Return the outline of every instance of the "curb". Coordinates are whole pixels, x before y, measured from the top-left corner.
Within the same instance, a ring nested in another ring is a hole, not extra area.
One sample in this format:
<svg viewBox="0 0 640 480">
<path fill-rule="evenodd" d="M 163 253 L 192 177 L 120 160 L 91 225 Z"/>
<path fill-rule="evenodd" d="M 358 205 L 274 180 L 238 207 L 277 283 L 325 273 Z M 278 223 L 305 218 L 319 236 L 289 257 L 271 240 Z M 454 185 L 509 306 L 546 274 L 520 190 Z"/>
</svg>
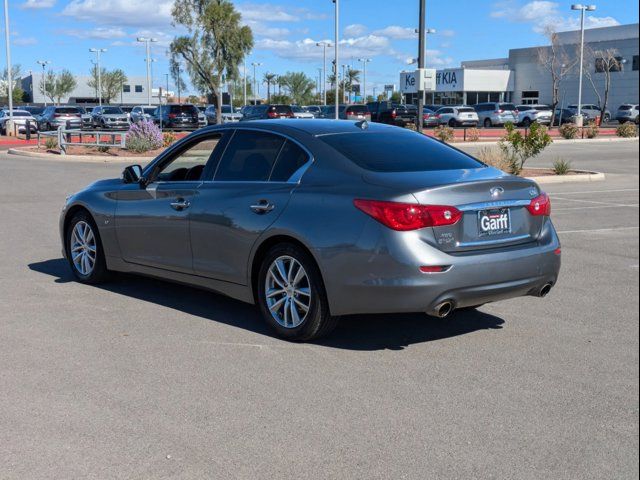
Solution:
<svg viewBox="0 0 640 480">
<path fill-rule="evenodd" d="M 585 182 L 602 181 L 606 179 L 605 173 L 582 170 L 572 170 L 575 172 L 581 172 L 578 174 L 556 175 L 551 175 L 536 177 L 524 177 L 534 181 L 539 184 L 551 184 L 564 183 Z"/>
<path fill-rule="evenodd" d="M 36 159 L 58 161 L 70 161 L 96 163 L 148 163 L 156 157 L 145 157 L 141 156 L 135 157 L 115 157 L 88 155 L 65 155 L 37 152 L 24 150 L 17 148 L 10 148 L 7 153 L 13 155 Z"/>
<path fill-rule="evenodd" d="M 609 137 L 607 138 L 583 139 L 553 139 L 553 144 L 563 144 L 586 143 L 584 144 L 597 143 L 622 142 L 638 142 L 639 137 L 626 138 L 616 137 Z M 480 146 L 489 146 L 498 145 L 499 139 L 494 141 L 462 142 L 451 142 L 449 144 L 457 148 L 467 146 L 473 147 Z"/>
</svg>

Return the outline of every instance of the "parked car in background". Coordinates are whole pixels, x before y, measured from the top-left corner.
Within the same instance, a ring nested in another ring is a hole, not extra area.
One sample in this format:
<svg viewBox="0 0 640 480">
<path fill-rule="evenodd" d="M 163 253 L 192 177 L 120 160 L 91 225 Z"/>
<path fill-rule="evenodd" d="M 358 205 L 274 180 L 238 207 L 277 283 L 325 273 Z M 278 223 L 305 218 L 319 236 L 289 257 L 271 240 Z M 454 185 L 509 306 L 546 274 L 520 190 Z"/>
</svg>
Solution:
<svg viewBox="0 0 640 480">
<path fill-rule="evenodd" d="M 426 127 L 434 127 L 438 126 L 439 122 L 436 112 L 430 109 L 424 108 L 423 111 L 423 126 Z"/>
<path fill-rule="evenodd" d="M 619 123 L 623 124 L 627 122 L 634 122 L 638 124 L 640 120 L 639 113 L 639 104 L 622 104 L 618 109 L 616 113 L 616 119 Z"/>
<path fill-rule="evenodd" d="M 208 121 L 205 114 L 206 107 L 197 107 L 198 109 L 198 128 L 202 128 L 208 125 Z"/>
<path fill-rule="evenodd" d="M 199 117 L 200 113 L 194 104 L 172 104 L 159 106 L 154 113 L 153 121 L 163 128 L 177 130 L 194 130 L 199 128 L 200 122 Z"/>
<path fill-rule="evenodd" d="M 242 118 L 242 114 L 236 111 L 229 105 L 222 105 L 221 109 L 222 111 L 222 123 L 234 123 L 240 121 Z M 215 105 L 208 105 L 205 111 L 205 115 L 207 120 L 208 125 L 213 125 L 217 124 L 217 111 Z"/>
<path fill-rule="evenodd" d="M 133 123 L 137 123 L 141 121 L 153 121 L 153 116 L 155 111 L 157 107 L 151 106 L 144 106 L 140 105 L 142 106 L 137 106 L 133 107 L 130 116 L 130 121 Z"/>
<path fill-rule="evenodd" d="M 366 105 L 339 105 L 339 119 L 343 120 L 360 121 L 364 120 L 371 121 L 371 115 Z M 329 106 L 326 113 L 327 119 L 335 119 L 335 106 Z"/>
<path fill-rule="evenodd" d="M 81 106 L 77 106 L 81 114 L 81 128 L 84 129 L 88 129 L 92 128 L 92 118 L 90 112 L 87 112 L 86 108 Z"/>
<path fill-rule="evenodd" d="M 19 109 L 29 112 L 34 118 L 36 118 L 44 112 L 45 107 L 39 106 L 23 106 Z"/>
<path fill-rule="evenodd" d="M 55 130 L 61 127 L 67 127 L 67 124 L 70 128 L 77 129 L 82 127 L 82 110 L 76 106 L 47 106 L 38 119 L 38 128 L 40 131 Z"/>
<path fill-rule="evenodd" d="M 526 127 L 530 126 L 533 122 L 545 125 L 549 125 L 551 123 L 552 109 L 549 105 L 520 105 L 517 107 L 518 117 L 517 124 Z"/>
<path fill-rule="evenodd" d="M 561 264 L 560 242 L 552 222 L 550 197 L 532 180 L 507 174 L 428 136 L 411 131 L 373 123 L 366 129 L 354 122 L 310 120 L 275 120 L 210 127 L 176 142 L 145 167 L 128 166 L 118 178 L 96 182 L 67 198 L 58 221 L 62 250 L 74 279 L 92 285 L 107 280 L 110 270 L 144 274 L 217 291 L 256 305 L 265 321 L 281 338 L 307 342 L 332 331 L 341 315 L 422 312 L 445 318 L 457 309 L 474 308 L 489 302 L 524 296 L 544 297 L 555 287 Z"/>
<path fill-rule="evenodd" d="M 555 112 L 554 126 L 557 126 L 569 123 L 577 124 L 577 113 L 574 111 L 567 108 L 562 109 L 558 108 Z M 587 115 L 583 115 L 585 122 L 591 121 L 591 118 Z"/>
<path fill-rule="evenodd" d="M 439 109 L 436 113 L 437 118 L 440 125 L 447 125 L 451 127 L 466 126 L 474 127 L 478 125 L 479 121 L 478 115 L 473 107 L 467 106 L 447 106 Z"/>
<path fill-rule="evenodd" d="M 307 111 L 300 106 L 296 105 L 292 105 L 291 108 L 295 118 L 314 119 L 315 117 L 313 114 Z"/>
<path fill-rule="evenodd" d="M 317 118 L 321 118 L 328 119 L 327 113 L 329 110 L 330 106 L 328 105 L 321 105 L 320 108 L 320 112 L 317 116 Z"/>
<path fill-rule="evenodd" d="M 94 129 L 115 130 L 125 130 L 129 128 L 130 122 L 125 112 L 118 106 L 95 106 L 91 112 L 92 126 Z"/>
<path fill-rule="evenodd" d="M 129 120 L 130 122 L 131 120 L 131 113 L 134 107 L 132 106 L 119 106 L 126 115 Z"/>
<path fill-rule="evenodd" d="M 294 114 L 290 105 L 272 104 L 264 104 L 260 105 L 250 106 L 243 115 L 242 120 L 245 121 L 265 119 L 277 119 L 294 118 Z"/>
<path fill-rule="evenodd" d="M 406 105 L 399 104 L 395 104 L 389 101 L 383 101 L 381 102 L 371 102 L 367 103 L 367 107 L 370 113 L 372 122 L 383 123 L 403 127 L 409 124 L 415 124 L 416 116 Z"/>
<path fill-rule="evenodd" d="M 316 105 L 313 105 L 309 106 L 302 106 L 303 110 L 314 115 L 315 118 L 319 118 L 320 115 L 322 111 L 320 106 Z"/>
<path fill-rule="evenodd" d="M 502 126 L 509 122 L 514 124 L 518 123 L 518 110 L 513 103 L 495 102 L 487 102 L 483 103 L 478 103 L 473 107 L 478 117 L 478 124 L 486 128 L 494 126 Z"/>
<path fill-rule="evenodd" d="M 14 126 L 17 130 L 18 133 L 27 133 L 27 122 L 29 122 L 29 129 L 30 133 L 35 133 L 37 130 L 37 122 L 30 112 L 25 110 L 14 109 L 10 111 L 7 109 L 0 110 L 0 132 L 3 136 L 7 134 L 6 123 L 10 118 L 10 112 L 12 113 Z"/>
<path fill-rule="evenodd" d="M 602 115 L 601 110 L 599 106 L 594 104 L 583 104 L 582 107 L 581 112 L 585 118 L 589 116 L 589 119 L 594 120 Z M 604 122 L 609 122 L 612 118 L 609 110 L 607 109 L 604 113 L 602 120 Z M 571 104 L 567 106 L 567 108 L 577 114 L 578 108 L 578 104 Z"/>
</svg>

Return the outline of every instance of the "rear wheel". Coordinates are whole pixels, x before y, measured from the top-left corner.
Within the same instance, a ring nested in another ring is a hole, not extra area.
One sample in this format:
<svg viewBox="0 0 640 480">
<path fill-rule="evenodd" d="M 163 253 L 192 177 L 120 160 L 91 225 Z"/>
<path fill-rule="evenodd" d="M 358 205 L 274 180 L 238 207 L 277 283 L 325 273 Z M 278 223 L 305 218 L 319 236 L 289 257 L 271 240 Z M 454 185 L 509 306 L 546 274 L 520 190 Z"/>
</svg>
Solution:
<svg viewBox="0 0 640 480">
<path fill-rule="evenodd" d="M 531 123 L 532 123 L 530 118 L 526 117 L 523 120 L 522 125 L 525 127 L 530 127 Z"/>
<path fill-rule="evenodd" d="M 68 260 L 73 273 L 77 280 L 83 283 L 92 284 L 96 284 L 105 281 L 108 277 L 108 272 L 100 238 L 97 227 L 93 219 L 89 213 L 85 211 L 80 211 L 74 215 L 69 224 L 65 235 Z"/>
<path fill-rule="evenodd" d="M 453 119 L 450 119 L 448 123 L 449 127 L 456 127 L 457 123 L 455 119 L 451 118 Z"/>
<path fill-rule="evenodd" d="M 486 118 L 483 123 L 484 128 L 488 128 L 492 127 L 492 123 L 490 119 L 488 118 Z"/>
<path fill-rule="evenodd" d="M 309 341 L 326 335 L 334 329 L 338 319 L 330 315 L 326 294 L 319 270 L 311 256 L 301 248 L 292 244 L 281 244 L 273 247 L 264 258 L 259 271 L 257 290 L 259 307 L 265 320 L 276 332 L 280 337 L 294 341 Z"/>
</svg>

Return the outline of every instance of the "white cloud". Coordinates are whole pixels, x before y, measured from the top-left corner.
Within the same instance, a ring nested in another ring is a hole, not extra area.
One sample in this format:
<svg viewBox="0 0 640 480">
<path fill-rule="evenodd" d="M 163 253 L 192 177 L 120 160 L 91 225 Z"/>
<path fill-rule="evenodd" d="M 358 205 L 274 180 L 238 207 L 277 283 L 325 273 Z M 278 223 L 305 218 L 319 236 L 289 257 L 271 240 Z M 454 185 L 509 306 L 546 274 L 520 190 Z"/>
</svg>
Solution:
<svg viewBox="0 0 640 480">
<path fill-rule="evenodd" d="M 415 32 L 415 28 L 392 25 L 374 32 L 373 31 L 374 35 L 382 36 L 394 39 L 417 39 L 417 33 Z"/>
<path fill-rule="evenodd" d="M 34 37 L 19 37 L 12 40 L 12 44 L 19 46 L 25 46 L 36 45 L 38 42 L 36 38 Z"/>
<path fill-rule="evenodd" d="M 130 36 L 120 27 L 98 27 L 94 29 L 76 29 L 59 31 L 59 33 L 79 38 L 88 39 L 97 39 L 110 40 Z"/>
<path fill-rule="evenodd" d="M 43 9 L 50 8 L 54 6 L 56 2 L 55 0 L 27 0 L 22 4 L 21 3 L 20 8 L 25 9 Z"/>
<path fill-rule="evenodd" d="M 63 9 L 62 14 L 80 20 L 109 25 L 120 25 L 140 27 L 151 26 L 162 26 L 169 25 L 171 21 L 171 11 L 173 4 L 173 0 L 139 0 L 135 1 L 127 0 L 73 0 Z"/>
<path fill-rule="evenodd" d="M 237 6 L 238 11 L 241 13 L 243 20 L 247 22 L 251 21 L 268 22 L 295 22 L 300 21 L 300 16 L 290 14 L 283 6 L 268 4 L 263 4 L 248 3 Z"/>
<path fill-rule="evenodd" d="M 450 29 L 446 29 L 444 30 L 439 31 L 438 29 L 437 34 L 444 37 L 451 37 L 455 36 L 455 31 Z"/>
<path fill-rule="evenodd" d="M 360 24 L 351 24 L 344 28 L 344 35 L 348 37 L 354 37 L 361 36 L 365 34 L 367 30 L 367 26 Z"/>
</svg>

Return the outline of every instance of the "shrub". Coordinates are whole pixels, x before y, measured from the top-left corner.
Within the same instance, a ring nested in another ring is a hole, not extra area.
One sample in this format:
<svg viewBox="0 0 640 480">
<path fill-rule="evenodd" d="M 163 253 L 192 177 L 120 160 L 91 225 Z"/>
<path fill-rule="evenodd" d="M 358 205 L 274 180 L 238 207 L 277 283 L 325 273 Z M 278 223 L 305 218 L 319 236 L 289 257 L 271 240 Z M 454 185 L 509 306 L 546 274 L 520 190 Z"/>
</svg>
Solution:
<svg viewBox="0 0 640 480">
<path fill-rule="evenodd" d="M 616 135 L 620 137 L 629 138 L 636 137 L 638 136 L 637 127 L 633 122 L 629 122 L 618 126 L 616 129 Z"/>
<path fill-rule="evenodd" d="M 466 137 L 467 141 L 475 142 L 479 140 L 480 138 L 480 130 L 477 128 L 473 127 L 466 130 Z"/>
<path fill-rule="evenodd" d="M 559 157 L 554 160 L 553 165 L 553 170 L 556 175 L 566 175 L 571 169 L 571 162 Z"/>
<path fill-rule="evenodd" d="M 509 122 L 505 125 L 506 132 L 505 136 L 499 141 L 499 146 L 510 164 L 512 173 L 518 175 L 521 173 L 527 160 L 538 155 L 549 145 L 553 142 L 546 127 L 536 123 L 531 124 L 528 134 L 526 137 L 514 127 L 513 123 Z"/>
<path fill-rule="evenodd" d="M 500 148 L 493 146 L 482 146 L 477 154 L 477 158 L 484 163 L 490 166 L 501 170 L 508 173 L 512 173 L 511 165 L 508 159 L 504 153 Z"/>
<path fill-rule="evenodd" d="M 109 152 L 110 148 L 111 147 L 104 145 L 100 145 L 102 146 L 98 146 L 97 149 L 98 152 L 105 153 Z"/>
<path fill-rule="evenodd" d="M 170 132 L 164 132 L 163 135 L 163 147 L 168 147 L 174 143 L 177 139 L 177 138 L 174 133 Z"/>
<path fill-rule="evenodd" d="M 163 136 L 161 131 L 153 122 L 147 121 L 142 121 L 137 123 L 132 124 L 126 135 L 125 144 L 126 149 L 137 153 L 141 153 L 163 147 Z"/>
<path fill-rule="evenodd" d="M 440 125 L 434 128 L 434 136 L 438 138 L 441 142 L 450 143 L 454 138 L 454 129 L 450 127 L 444 125 Z"/>
<path fill-rule="evenodd" d="M 57 139 L 53 137 L 47 137 L 45 141 L 45 146 L 47 150 L 50 150 L 55 149 L 58 145 Z"/>
<path fill-rule="evenodd" d="M 565 123 L 559 127 L 559 132 L 562 137 L 566 139 L 574 139 L 577 137 L 579 129 L 575 124 L 571 123 Z"/>
<path fill-rule="evenodd" d="M 594 122 L 592 122 L 586 127 L 585 132 L 587 138 L 591 139 L 596 138 L 599 134 L 599 129 L 598 125 Z"/>
</svg>

